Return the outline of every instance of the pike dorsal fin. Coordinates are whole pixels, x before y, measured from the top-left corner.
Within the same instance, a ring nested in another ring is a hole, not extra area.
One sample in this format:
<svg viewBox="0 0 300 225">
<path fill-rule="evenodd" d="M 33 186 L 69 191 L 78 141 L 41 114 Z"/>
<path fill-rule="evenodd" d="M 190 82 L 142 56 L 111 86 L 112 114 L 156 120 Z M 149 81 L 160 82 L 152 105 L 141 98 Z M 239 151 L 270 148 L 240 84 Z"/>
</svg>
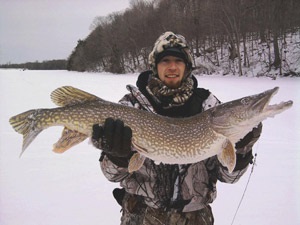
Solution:
<svg viewBox="0 0 300 225">
<path fill-rule="evenodd" d="M 58 88 L 51 93 L 51 99 L 55 104 L 59 106 L 63 106 L 72 105 L 89 101 L 99 100 L 106 101 L 96 96 L 71 86 L 64 86 L 59 88 Z"/>
</svg>

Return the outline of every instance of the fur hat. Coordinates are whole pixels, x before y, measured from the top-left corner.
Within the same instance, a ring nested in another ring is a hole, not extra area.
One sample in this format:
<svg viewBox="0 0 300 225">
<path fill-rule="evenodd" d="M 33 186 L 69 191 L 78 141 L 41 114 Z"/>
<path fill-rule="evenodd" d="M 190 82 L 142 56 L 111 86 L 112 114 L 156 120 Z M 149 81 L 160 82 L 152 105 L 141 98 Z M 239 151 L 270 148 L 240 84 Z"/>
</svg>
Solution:
<svg viewBox="0 0 300 225">
<path fill-rule="evenodd" d="M 185 39 L 182 35 L 176 34 L 175 33 L 169 31 L 164 33 L 155 41 L 154 47 L 152 51 L 149 55 L 149 64 L 155 75 L 157 72 L 157 65 L 161 59 L 165 56 L 170 56 L 168 55 L 175 56 L 181 58 L 185 61 L 189 74 L 192 70 L 192 57 L 189 48 Z"/>
</svg>

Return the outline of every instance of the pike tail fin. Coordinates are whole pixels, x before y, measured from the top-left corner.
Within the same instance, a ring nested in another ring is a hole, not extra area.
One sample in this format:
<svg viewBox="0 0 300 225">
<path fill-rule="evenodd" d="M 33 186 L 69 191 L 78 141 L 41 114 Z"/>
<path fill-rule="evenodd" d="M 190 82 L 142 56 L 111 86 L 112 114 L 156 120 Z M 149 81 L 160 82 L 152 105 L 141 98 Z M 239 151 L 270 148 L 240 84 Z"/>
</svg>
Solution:
<svg viewBox="0 0 300 225">
<path fill-rule="evenodd" d="M 35 116 L 38 112 L 38 110 L 30 110 L 12 117 L 9 120 L 9 122 L 15 131 L 23 135 L 23 142 L 22 151 L 20 155 L 20 157 L 21 157 L 25 150 L 37 136 L 43 129 L 39 128 L 36 127 L 36 123 Z"/>
</svg>

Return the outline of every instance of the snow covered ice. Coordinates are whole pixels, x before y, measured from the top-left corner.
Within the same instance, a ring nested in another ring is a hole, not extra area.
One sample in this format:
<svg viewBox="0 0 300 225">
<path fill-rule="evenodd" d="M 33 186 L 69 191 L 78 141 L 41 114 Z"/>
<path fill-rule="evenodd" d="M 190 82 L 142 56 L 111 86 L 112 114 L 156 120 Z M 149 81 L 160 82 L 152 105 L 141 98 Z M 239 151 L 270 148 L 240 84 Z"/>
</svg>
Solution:
<svg viewBox="0 0 300 225">
<path fill-rule="evenodd" d="M 106 73 L 82 73 L 62 71 L 40 71 L 0 70 L 0 124 L 0 225 L 29 225 L 36 224 L 51 225 L 55 224 L 74 225 L 97 225 L 101 224 L 112 225 L 120 224 L 120 208 L 112 196 L 112 190 L 119 185 L 111 183 L 103 176 L 98 161 L 101 152 L 86 141 L 74 147 L 63 154 L 56 154 L 52 152 L 52 146 L 59 138 L 63 127 L 52 127 L 42 132 L 27 149 L 20 160 L 19 156 L 22 146 L 22 136 L 14 131 L 9 124 L 8 120 L 12 116 L 33 108 L 50 108 L 57 107 L 50 101 L 50 93 L 59 86 L 70 85 L 81 89 L 105 99 L 116 102 L 126 93 L 126 84 L 134 84 L 138 74 L 117 75 Z M 252 224 L 265 225 L 273 225 L 300 224 L 300 117 L 300 82 L 299 78 L 278 78 L 274 80 L 267 78 L 242 77 L 214 75 L 210 76 L 197 76 L 199 86 L 209 89 L 223 102 L 258 93 L 276 86 L 280 88 L 278 93 L 273 98 L 271 104 L 289 100 L 295 101 L 293 107 L 272 119 L 264 121 L 263 134 L 254 147 L 254 151 L 258 156 L 251 179 L 244 198 L 235 219 L 234 224 L 248 225 Z M 244 177 L 234 185 L 218 183 L 218 198 L 212 205 L 216 225 L 230 225 L 242 196 L 250 173 L 251 167 Z"/>
</svg>

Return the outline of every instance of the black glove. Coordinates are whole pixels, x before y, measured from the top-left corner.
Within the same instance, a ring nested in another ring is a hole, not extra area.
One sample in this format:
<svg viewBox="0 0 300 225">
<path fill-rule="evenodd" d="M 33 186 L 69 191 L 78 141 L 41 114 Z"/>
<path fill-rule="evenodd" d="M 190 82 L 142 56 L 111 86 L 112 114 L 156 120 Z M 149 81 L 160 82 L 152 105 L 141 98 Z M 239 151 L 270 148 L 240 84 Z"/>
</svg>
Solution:
<svg viewBox="0 0 300 225">
<path fill-rule="evenodd" d="M 251 150 L 253 146 L 259 138 L 262 131 L 262 123 L 260 123 L 256 128 L 255 126 L 251 132 L 250 132 L 242 139 L 237 143 L 236 144 L 237 153 L 240 154 L 246 154 Z"/>
<path fill-rule="evenodd" d="M 253 159 L 252 148 L 253 146 L 259 138 L 262 131 L 262 123 L 260 123 L 257 127 L 253 128 L 253 130 L 247 134 L 244 138 L 237 143 L 235 147 L 236 147 L 237 152 L 236 153 L 237 158 L 236 161 L 236 165 L 234 171 L 241 170 L 247 167 L 248 165 L 253 163 Z"/>
<path fill-rule="evenodd" d="M 93 124 L 92 142 L 95 147 L 102 150 L 109 156 L 120 158 L 128 158 L 132 155 L 131 146 L 132 131 L 130 127 L 124 126 L 124 122 L 119 119 L 115 120 L 111 118 L 107 118 L 103 126 L 99 126 L 99 124 Z"/>
</svg>

